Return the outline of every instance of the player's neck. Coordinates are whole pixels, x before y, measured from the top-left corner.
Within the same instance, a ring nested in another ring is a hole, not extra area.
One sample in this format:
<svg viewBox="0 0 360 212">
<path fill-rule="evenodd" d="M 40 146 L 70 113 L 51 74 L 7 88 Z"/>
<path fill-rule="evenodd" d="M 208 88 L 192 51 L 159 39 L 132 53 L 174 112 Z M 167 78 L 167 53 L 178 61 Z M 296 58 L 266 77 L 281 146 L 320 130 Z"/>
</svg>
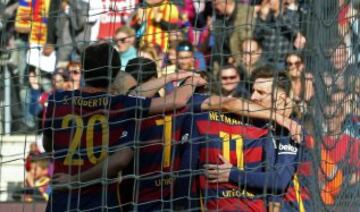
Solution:
<svg viewBox="0 0 360 212">
<path fill-rule="evenodd" d="M 102 92 L 108 92 L 109 90 L 105 88 L 94 87 L 90 86 L 85 86 L 78 89 L 81 91 L 93 93 Z"/>
</svg>

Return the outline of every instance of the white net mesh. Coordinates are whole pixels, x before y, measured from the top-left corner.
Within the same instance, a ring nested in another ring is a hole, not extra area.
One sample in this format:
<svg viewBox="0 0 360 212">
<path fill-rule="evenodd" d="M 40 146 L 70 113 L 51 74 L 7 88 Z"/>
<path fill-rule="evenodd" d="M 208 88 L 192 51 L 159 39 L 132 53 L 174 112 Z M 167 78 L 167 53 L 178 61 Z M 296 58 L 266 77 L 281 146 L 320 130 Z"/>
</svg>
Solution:
<svg viewBox="0 0 360 212">
<path fill-rule="evenodd" d="M 318 1 L 296 0 L 214 0 L 210 1 L 124 0 L 9 0 L 0 2 L 0 82 L 1 88 L 0 97 L 0 211 L 14 207 L 18 210 L 33 211 L 44 210 L 48 205 L 48 211 L 153 210 L 228 210 L 232 211 L 285 210 L 311 211 L 320 210 L 358 210 L 360 171 L 359 97 L 360 89 L 359 52 L 359 4 L 358 0 Z M 305 131 L 296 130 L 290 119 L 296 120 Z"/>
</svg>

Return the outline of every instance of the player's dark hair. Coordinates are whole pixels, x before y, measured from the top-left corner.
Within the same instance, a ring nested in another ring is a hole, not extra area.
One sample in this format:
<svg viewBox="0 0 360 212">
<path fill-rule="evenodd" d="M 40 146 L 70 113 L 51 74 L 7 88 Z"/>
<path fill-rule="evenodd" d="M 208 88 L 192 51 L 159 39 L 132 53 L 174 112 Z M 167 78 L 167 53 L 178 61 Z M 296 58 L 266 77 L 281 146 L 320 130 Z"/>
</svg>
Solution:
<svg viewBox="0 0 360 212">
<path fill-rule="evenodd" d="M 131 59 L 128 63 L 125 69 L 125 71 L 133 76 L 136 81 L 140 84 L 147 81 L 152 78 L 155 77 L 156 79 L 157 75 L 157 67 L 156 62 L 150 59 L 142 57 L 136 57 L 138 58 Z"/>
<path fill-rule="evenodd" d="M 251 82 L 253 82 L 257 79 L 262 78 L 268 79 L 266 78 L 273 78 L 273 81 L 276 87 L 277 87 L 284 90 L 288 97 L 290 97 L 291 96 L 292 86 L 290 78 L 287 72 L 278 70 L 274 67 L 270 65 L 265 65 L 255 69 L 252 73 L 251 78 Z"/>
<path fill-rule="evenodd" d="M 119 71 L 121 66 L 121 61 L 118 53 L 110 44 L 106 43 L 100 43 L 102 44 L 91 45 L 85 49 L 82 55 L 83 67 L 84 71 L 83 73 L 86 84 L 93 87 L 103 88 L 107 88 L 109 87 Z"/>
</svg>

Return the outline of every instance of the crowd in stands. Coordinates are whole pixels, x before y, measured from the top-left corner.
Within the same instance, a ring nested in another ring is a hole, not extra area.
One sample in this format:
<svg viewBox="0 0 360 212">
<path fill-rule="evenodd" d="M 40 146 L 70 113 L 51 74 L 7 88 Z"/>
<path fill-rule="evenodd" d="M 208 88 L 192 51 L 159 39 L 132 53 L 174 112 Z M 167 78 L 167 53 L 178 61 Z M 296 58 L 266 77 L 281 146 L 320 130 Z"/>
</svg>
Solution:
<svg viewBox="0 0 360 212">
<path fill-rule="evenodd" d="M 183 83 L 175 75 L 189 72 L 206 76 L 212 93 L 227 97 L 242 97 L 256 101 L 251 94 L 253 71 L 265 65 L 270 65 L 279 71 L 285 71 L 290 77 L 293 91 L 292 100 L 296 106 L 296 117 L 305 122 L 305 129 L 311 133 L 320 132 L 320 137 L 324 137 L 325 145 L 329 145 L 349 131 L 359 130 L 354 124 L 359 113 L 360 73 L 358 69 L 359 59 L 357 40 L 359 19 L 354 15 L 360 8 L 360 4 L 341 0 L 336 2 L 339 8 L 337 20 L 339 38 L 337 43 L 325 50 L 328 55 L 328 65 L 322 73 L 315 73 L 307 67 L 305 51 L 309 51 L 307 32 L 309 2 L 302 0 L 214 0 L 208 1 L 170 0 L 33 0 L 11 0 L 1 4 L 1 54 L 9 54 L 8 66 L 12 81 L 12 133 L 33 133 L 35 128 L 40 134 L 49 95 L 57 91 L 67 91 L 76 90 L 84 86 L 82 62 L 80 56 L 86 47 L 94 43 L 110 42 L 119 54 L 121 65 L 117 81 L 122 82 L 126 81 L 128 88 L 116 88 L 117 91 L 131 90 L 142 83 L 158 78 L 168 83 L 157 92 L 156 96 L 164 97 Z M 35 163 L 27 164 L 27 185 L 31 187 L 44 176 L 51 175 L 44 167 L 47 162 L 42 161 Z M 359 175 L 354 172 L 351 183 L 358 183 L 360 179 Z M 34 169 L 43 169 L 43 176 L 32 175 Z M 315 101 L 320 94 L 328 97 L 326 102 Z M 316 93 L 320 85 L 325 87 L 325 93 Z M 321 114 L 322 121 L 314 120 L 315 114 Z M 360 138 L 359 131 L 354 133 Z"/>
</svg>

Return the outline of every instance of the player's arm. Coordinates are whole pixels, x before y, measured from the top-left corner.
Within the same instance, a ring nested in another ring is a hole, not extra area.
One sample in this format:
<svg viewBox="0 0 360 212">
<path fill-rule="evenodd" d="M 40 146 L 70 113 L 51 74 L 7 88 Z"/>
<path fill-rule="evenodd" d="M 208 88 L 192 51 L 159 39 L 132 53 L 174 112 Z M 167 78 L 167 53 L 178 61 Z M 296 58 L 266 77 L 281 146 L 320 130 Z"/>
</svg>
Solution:
<svg viewBox="0 0 360 212">
<path fill-rule="evenodd" d="M 230 182 L 240 186 L 244 186 L 253 188 L 262 189 L 266 188 L 272 191 L 284 191 L 289 184 L 296 170 L 296 166 L 297 154 L 278 154 L 277 162 L 268 170 L 263 172 L 256 171 L 252 172 L 251 170 L 244 171 L 237 168 L 233 166 L 230 162 L 225 159 L 220 155 L 219 157 L 224 163 L 220 165 L 212 164 L 204 164 L 205 174 L 211 183 L 226 182 Z"/>
<path fill-rule="evenodd" d="M 201 104 L 201 110 L 220 110 L 233 113 L 238 115 L 268 120 L 273 120 L 278 124 L 288 129 L 296 142 L 300 143 L 302 139 L 302 127 L 297 123 L 291 119 L 275 113 L 270 110 L 272 109 L 266 108 L 248 100 L 241 98 L 228 98 L 217 96 L 211 96 Z"/>
<path fill-rule="evenodd" d="M 105 176 L 112 178 L 117 176 L 118 173 L 127 166 L 132 159 L 133 155 L 133 151 L 130 147 L 126 147 L 114 152 L 112 155 L 111 155 L 90 169 L 73 176 L 66 174 L 55 174 L 52 179 L 52 182 L 55 187 L 62 188 L 68 185 L 75 186 L 79 184 L 77 183 L 88 182 L 92 180 L 99 179 Z"/>
<path fill-rule="evenodd" d="M 188 77 L 194 76 L 194 73 L 188 72 L 185 72 L 181 73 L 174 73 L 151 80 L 148 81 L 138 86 L 128 94 L 133 95 L 134 95 L 146 97 L 153 97 L 160 89 L 164 87 L 167 83 L 175 81 L 182 80 Z"/>
<path fill-rule="evenodd" d="M 193 91 L 195 87 L 202 86 L 206 84 L 206 82 L 203 78 L 195 76 L 194 77 L 190 77 L 186 79 L 185 84 L 175 89 L 171 94 L 167 95 L 164 97 L 152 98 L 149 110 L 149 114 L 156 114 L 181 108 L 185 106 L 190 98 L 193 94 Z"/>
</svg>

